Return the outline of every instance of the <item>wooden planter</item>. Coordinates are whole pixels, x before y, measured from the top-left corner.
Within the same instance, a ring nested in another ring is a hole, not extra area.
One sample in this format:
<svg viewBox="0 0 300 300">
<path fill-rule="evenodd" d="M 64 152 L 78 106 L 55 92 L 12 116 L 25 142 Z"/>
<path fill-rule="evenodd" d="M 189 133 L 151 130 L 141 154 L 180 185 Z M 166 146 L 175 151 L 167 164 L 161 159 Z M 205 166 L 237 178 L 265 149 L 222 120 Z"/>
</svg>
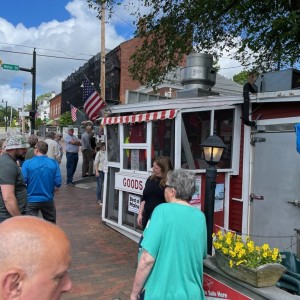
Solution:
<svg viewBox="0 0 300 300">
<path fill-rule="evenodd" d="M 215 256 L 218 266 L 222 271 L 238 280 L 245 282 L 255 287 L 267 287 L 274 286 L 280 278 L 283 273 L 285 272 L 286 268 L 282 265 L 278 263 L 271 263 L 262 265 L 256 268 L 251 268 L 240 265 L 239 266 L 235 266 L 231 268 L 229 264 L 230 259 L 221 252 L 217 250 L 215 252 Z"/>
</svg>

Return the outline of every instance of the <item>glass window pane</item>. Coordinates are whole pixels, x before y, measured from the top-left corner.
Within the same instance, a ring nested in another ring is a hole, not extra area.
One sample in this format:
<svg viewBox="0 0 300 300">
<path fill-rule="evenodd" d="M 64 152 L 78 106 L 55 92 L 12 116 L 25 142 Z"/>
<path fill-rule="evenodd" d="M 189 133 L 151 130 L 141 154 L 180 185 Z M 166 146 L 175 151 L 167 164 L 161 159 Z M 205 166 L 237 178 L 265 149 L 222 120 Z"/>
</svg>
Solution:
<svg viewBox="0 0 300 300">
<path fill-rule="evenodd" d="M 181 161 L 182 168 L 193 169 L 207 169 L 208 165 L 205 160 L 202 152 L 201 143 L 210 135 L 211 111 L 202 111 L 198 112 L 182 113 L 183 120 L 182 133 Z"/>
<path fill-rule="evenodd" d="M 128 124 L 124 124 L 124 143 L 146 143 L 146 123 L 144 122 L 140 123 L 136 123 Z"/>
<path fill-rule="evenodd" d="M 232 109 L 228 109 L 226 110 L 216 110 L 214 114 L 215 116 L 215 121 L 217 125 L 216 130 L 216 134 L 222 139 L 226 146 L 226 147 L 223 152 L 222 156 L 218 165 L 216 166 L 219 168 L 231 168 L 232 164 L 232 156 L 233 134 L 233 130 L 234 110 Z"/>
<path fill-rule="evenodd" d="M 155 158 L 161 156 L 169 156 L 172 162 L 174 159 L 174 128 L 175 126 L 174 119 L 171 120 L 167 119 L 168 120 L 163 120 L 153 121 L 152 124 L 152 154 L 151 152 L 152 163 Z"/>
<path fill-rule="evenodd" d="M 114 188 L 115 186 L 115 174 L 120 170 L 116 168 L 109 167 L 108 169 L 107 180 L 107 186 L 108 188 L 106 198 L 106 206 L 105 217 L 110 220 L 116 221 L 117 223 L 118 219 L 119 197 L 119 191 Z"/>
<path fill-rule="evenodd" d="M 146 166 L 147 160 L 147 150 L 143 149 L 125 149 L 123 154 L 124 156 L 124 160 L 123 169 L 136 170 L 141 171 L 145 171 L 147 170 Z"/>
<path fill-rule="evenodd" d="M 108 125 L 107 128 L 107 147 L 108 161 L 115 162 L 120 162 L 120 151 L 119 134 L 118 125 Z"/>
</svg>

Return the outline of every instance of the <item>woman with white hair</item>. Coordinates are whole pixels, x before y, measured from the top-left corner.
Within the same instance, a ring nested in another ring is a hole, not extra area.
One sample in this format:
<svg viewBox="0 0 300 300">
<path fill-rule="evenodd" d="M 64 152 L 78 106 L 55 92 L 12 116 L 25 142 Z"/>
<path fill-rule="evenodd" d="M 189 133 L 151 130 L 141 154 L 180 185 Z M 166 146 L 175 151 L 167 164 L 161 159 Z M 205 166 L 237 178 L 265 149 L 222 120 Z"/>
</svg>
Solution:
<svg viewBox="0 0 300 300">
<path fill-rule="evenodd" d="M 165 198 L 167 202 L 156 207 L 152 215 L 144 232 L 144 238 L 141 244 L 142 248 L 142 252 L 137 269 L 130 300 L 145 299 L 199 300 L 205 299 L 203 287 L 203 260 L 206 256 L 207 252 L 207 232 L 204 214 L 197 208 L 190 205 L 189 202 L 195 191 L 195 179 L 193 173 L 187 170 L 180 169 L 168 172 L 165 188 Z"/>
</svg>

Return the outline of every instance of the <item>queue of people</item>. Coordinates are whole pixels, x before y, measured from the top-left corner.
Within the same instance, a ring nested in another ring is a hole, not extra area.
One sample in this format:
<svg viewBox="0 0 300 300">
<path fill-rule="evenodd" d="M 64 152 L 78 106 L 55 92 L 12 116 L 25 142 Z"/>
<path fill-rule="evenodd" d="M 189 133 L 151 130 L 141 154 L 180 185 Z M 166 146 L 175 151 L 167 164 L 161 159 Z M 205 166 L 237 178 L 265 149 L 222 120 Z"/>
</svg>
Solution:
<svg viewBox="0 0 300 300">
<path fill-rule="evenodd" d="M 71 289 L 71 282 L 67 272 L 71 261 L 70 252 L 70 244 L 63 231 L 56 226 L 56 213 L 54 202 L 54 191 L 61 186 L 61 177 L 58 160 L 47 157 L 49 145 L 46 141 L 36 141 L 35 137 L 31 137 L 30 146 L 33 150 L 35 156 L 26 160 L 20 169 L 17 160 L 24 160 L 29 145 L 21 135 L 6 139 L 4 152 L 0 157 L 0 299 L 11 299 L 11 293 L 22 296 L 31 295 L 29 299 L 40 299 L 40 290 L 30 291 L 30 284 L 24 284 L 25 280 L 37 278 L 32 275 L 25 278 L 10 270 L 28 273 L 28 267 L 31 256 L 35 263 L 40 263 L 51 255 L 47 263 L 52 264 L 52 276 L 59 268 L 58 283 L 55 287 L 49 284 L 44 292 L 47 296 L 42 299 L 60 299 L 61 294 Z M 191 299 L 204 299 L 203 280 L 203 261 L 207 254 L 207 232 L 204 214 L 197 208 L 193 207 L 189 203 L 195 191 L 195 179 L 194 174 L 187 170 L 181 169 L 174 170 L 169 157 L 157 157 L 153 164 L 153 172 L 146 182 L 137 219 L 138 223 L 144 230 L 140 242 L 138 258 L 138 264 L 130 298 L 131 300 L 144 299 L 170 299 L 174 300 Z M 67 185 L 73 185 L 73 177 L 77 166 L 79 147 L 83 144 L 74 134 L 74 128 L 69 128 L 65 140 L 67 164 Z M 97 179 L 97 200 L 102 203 L 102 187 L 104 175 L 105 145 L 103 142 L 97 149 L 94 166 Z M 25 243 L 27 234 L 35 237 L 35 241 L 42 250 L 35 254 L 37 247 L 33 246 L 25 260 L 13 259 L 15 251 L 10 248 L 18 248 Z M 44 272 L 39 275 L 41 280 L 48 281 L 50 272 L 44 264 Z M 13 290 L 13 275 L 18 278 L 20 286 L 24 287 L 17 290 Z M 41 220 L 37 217 L 39 210 L 48 222 Z M 21 237 L 21 226 L 25 236 Z M 50 246 L 58 243 L 58 248 Z M 13 230 L 15 235 L 8 234 Z M 21 216 L 25 214 L 31 216 Z"/>
</svg>

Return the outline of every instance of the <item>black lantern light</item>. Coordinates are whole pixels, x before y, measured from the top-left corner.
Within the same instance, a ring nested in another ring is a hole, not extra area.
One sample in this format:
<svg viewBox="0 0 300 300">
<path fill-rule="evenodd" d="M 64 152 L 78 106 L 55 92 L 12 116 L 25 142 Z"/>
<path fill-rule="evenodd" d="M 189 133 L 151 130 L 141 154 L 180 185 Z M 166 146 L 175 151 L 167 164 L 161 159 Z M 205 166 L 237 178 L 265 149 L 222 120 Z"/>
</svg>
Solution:
<svg viewBox="0 0 300 300">
<path fill-rule="evenodd" d="M 206 179 L 205 194 L 205 198 L 204 213 L 206 218 L 207 232 L 207 250 L 210 255 L 212 254 L 212 238 L 214 222 L 214 212 L 215 196 L 216 178 L 217 174 L 216 165 L 220 161 L 223 151 L 227 147 L 221 139 L 221 138 L 214 134 L 214 135 L 208 137 L 201 145 L 204 153 L 205 159 L 209 166 L 206 170 L 206 174 L 205 179 Z"/>
</svg>

